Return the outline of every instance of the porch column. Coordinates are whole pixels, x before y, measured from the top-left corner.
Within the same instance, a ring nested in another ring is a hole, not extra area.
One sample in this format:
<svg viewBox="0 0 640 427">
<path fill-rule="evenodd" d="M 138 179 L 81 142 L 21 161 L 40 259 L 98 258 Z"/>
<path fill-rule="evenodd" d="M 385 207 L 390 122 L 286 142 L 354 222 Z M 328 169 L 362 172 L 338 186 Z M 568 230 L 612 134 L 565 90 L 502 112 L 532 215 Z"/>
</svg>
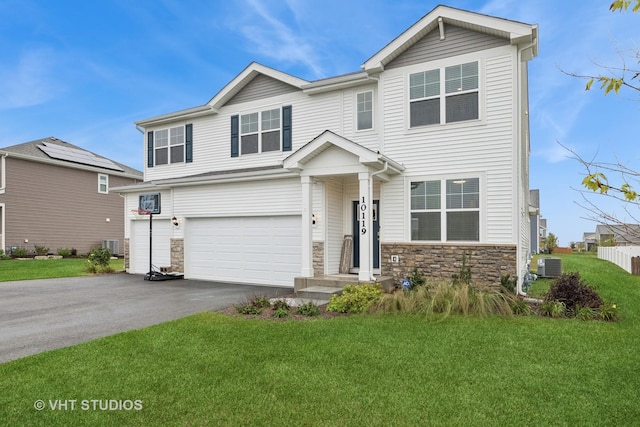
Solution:
<svg viewBox="0 0 640 427">
<path fill-rule="evenodd" d="M 302 266 L 301 277 L 313 277 L 314 275 L 312 259 L 312 248 L 313 244 L 312 240 L 312 178 L 309 176 L 301 176 L 302 192 L 302 244 L 301 253 L 302 257 L 301 264 Z"/>
<path fill-rule="evenodd" d="M 358 281 L 370 281 L 373 277 L 372 246 L 371 193 L 371 177 L 369 172 L 362 172 L 358 174 L 359 184 L 358 216 L 359 220 L 358 235 L 353 238 L 359 238 L 359 268 Z"/>
</svg>

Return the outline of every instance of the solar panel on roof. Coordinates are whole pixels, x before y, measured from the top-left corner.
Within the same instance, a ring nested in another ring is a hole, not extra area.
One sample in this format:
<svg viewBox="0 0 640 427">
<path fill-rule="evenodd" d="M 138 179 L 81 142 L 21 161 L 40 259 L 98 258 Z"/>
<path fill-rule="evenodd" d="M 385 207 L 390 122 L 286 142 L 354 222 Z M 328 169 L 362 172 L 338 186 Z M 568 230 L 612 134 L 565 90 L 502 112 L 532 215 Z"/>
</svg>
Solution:
<svg viewBox="0 0 640 427">
<path fill-rule="evenodd" d="M 89 152 L 82 150 L 64 146 L 42 142 L 42 145 L 37 146 L 50 157 L 55 159 L 104 168 L 124 172 L 124 170 L 110 160 L 99 157 Z"/>
</svg>

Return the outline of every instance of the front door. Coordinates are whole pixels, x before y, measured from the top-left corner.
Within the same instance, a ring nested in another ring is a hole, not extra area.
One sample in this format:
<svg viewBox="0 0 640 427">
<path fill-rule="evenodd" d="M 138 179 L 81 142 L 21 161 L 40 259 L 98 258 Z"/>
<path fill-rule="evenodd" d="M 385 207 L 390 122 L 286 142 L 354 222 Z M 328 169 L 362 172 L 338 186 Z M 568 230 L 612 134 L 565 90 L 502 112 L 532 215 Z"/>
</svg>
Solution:
<svg viewBox="0 0 640 427">
<path fill-rule="evenodd" d="M 371 234 L 372 238 L 373 256 L 373 268 L 380 268 L 380 254 L 379 231 L 379 214 L 380 204 L 378 199 L 373 201 L 372 217 L 373 229 Z M 353 244 L 353 268 L 359 268 L 359 234 L 360 226 L 358 214 L 359 212 L 359 201 L 353 201 L 352 210 Z"/>
</svg>

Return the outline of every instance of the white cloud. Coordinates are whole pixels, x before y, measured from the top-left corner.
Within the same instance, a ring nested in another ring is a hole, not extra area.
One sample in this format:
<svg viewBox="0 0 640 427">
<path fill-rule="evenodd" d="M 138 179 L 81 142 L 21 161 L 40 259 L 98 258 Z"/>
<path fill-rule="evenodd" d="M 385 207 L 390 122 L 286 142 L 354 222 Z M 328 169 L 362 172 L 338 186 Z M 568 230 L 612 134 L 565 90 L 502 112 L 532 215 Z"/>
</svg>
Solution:
<svg viewBox="0 0 640 427">
<path fill-rule="evenodd" d="M 56 57 L 51 51 L 45 49 L 28 51 L 21 54 L 17 62 L 13 64 L 5 62 L 5 69 L 0 68 L 0 91 L 3 95 L 0 99 L 0 109 L 10 109 L 37 105 L 45 103 L 64 90 L 63 85 L 58 81 L 54 77 L 57 64 Z"/>
</svg>

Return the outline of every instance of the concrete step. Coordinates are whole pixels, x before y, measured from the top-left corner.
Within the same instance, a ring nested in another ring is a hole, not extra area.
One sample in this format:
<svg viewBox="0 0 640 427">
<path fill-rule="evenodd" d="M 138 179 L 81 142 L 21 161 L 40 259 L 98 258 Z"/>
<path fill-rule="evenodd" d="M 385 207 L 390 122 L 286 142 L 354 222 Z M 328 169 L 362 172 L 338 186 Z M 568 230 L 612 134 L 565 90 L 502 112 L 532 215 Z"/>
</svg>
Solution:
<svg viewBox="0 0 640 427">
<path fill-rule="evenodd" d="M 296 297 L 304 299 L 323 300 L 329 300 L 333 294 L 340 295 L 342 292 L 342 288 L 338 287 L 330 286 L 310 286 L 296 291 Z"/>
</svg>

